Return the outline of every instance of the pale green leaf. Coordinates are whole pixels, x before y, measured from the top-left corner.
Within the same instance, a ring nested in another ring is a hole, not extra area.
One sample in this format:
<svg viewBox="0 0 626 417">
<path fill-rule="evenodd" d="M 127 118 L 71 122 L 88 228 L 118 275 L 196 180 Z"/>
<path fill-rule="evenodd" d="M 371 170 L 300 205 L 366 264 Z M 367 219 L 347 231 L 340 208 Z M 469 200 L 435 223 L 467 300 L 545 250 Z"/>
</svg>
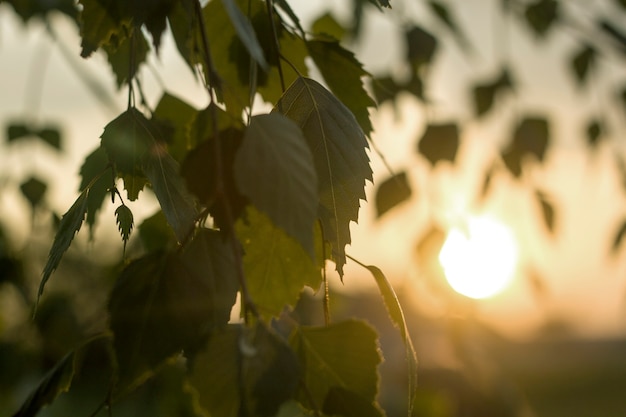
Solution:
<svg viewBox="0 0 626 417">
<path fill-rule="evenodd" d="M 246 17 L 244 16 L 234 0 L 222 0 L 223 5 L 230 18 L 230 20 L 234 27 L 239 37 L 239 38 L 246 47 L 251 56 L 264 70 L 268 70 L 268 64 L 266 60 L 262 49 L 260 45 L 253 27 Z"/>
<path fill-rule="evenodd" d="M 251 329 L 236 325 L 229 326 L 225 331 L 214 335 L 209 341 L 208 346 L 194 360 L 189 383 L 195 392 L 201 407 L 211 416 L 230 417 L 249 416 L 274 417 L 282 404 L 294 396 L 299 383 L 299 369 L 297 360 L 287 344 L 263 324 L 259 323 Z"/>
<path fill-rule="evenodd" d="M 131 233 L 134 226 L 134 221 L 132 211 L 126 205 L 122 204 L 115 210 L 116 222 L 122 238 L 124 245 L 124 252 Z"/>
<path fill-rule="evenodd" d="M 266 214 L 276 226 L 280 227 L 290 236 L 297 240 L 314 259 L 313 228 L 316 217 L 318 198 L 317 176 L 311 152 L 301 130 L 293 121 L 278 113 L 256 116 L 252 118 L 234 162 L 235 179 L 238 188 L 258 209 Z"/>
<path fill-rule="evenodd" d="M 365 135 L 351 112 L 334 96 L 316 81 L 300 77 L 291 85 L 277 104 L 274 110 L 283 114 L 295 121 L 302 130 L 313 155 L 318 178 L 320 202 L 318 209 L 318 215 L 322 223 L 324 236 L 331 244 L 338 272 L 343 276 L 343 266 L 345 262 L 345 246 L 351 242 L 349 223 L 357 220 L 361 199 L 365 199 L 365 180 L 372 180 L 372 174 L 366 150 L 368 146 Z"/>
<path fill-rule="evenodd" d="M 47 261 L 43 271 L 38 293 L 38 298 L 42 295 L 45 285 L 53 272 L 58 266 L 64 254 L 69 247 L 75 235 L 80 229 L 84 220 L 87 208 L 88 194 L 88 190 L 84 190 L 80 195 L 68 211 L 64 214 L 62 218 L 52 246 L 49 252 Z"/>
<path fill-rule="evenodd" d="M 244 220 L 239 221 L 236 225 L 236 233 L 243 247 L 244 255 L 243 264 L 249 292 L 263 317 L 268 318 L 279 315 L 283 310 L 285 306 L 294 306 L 305 286 L 315 289 L 319 288 L 322 279 L 321 272 L 321 266 L 313 262 L 309 254 L 294 240 L 281 229 L 277 228 L 266 216 L 250 207 Z M 322 236 L 317 236 L 320 241 Z"/>
</svg>

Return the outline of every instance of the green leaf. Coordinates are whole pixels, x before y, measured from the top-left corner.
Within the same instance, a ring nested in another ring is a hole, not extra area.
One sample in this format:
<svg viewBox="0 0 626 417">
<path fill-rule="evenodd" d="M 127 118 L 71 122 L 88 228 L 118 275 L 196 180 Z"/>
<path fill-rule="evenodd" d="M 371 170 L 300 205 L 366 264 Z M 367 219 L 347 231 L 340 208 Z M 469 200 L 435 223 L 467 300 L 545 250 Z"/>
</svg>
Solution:
<svg viewBox="0 0 626 417">
<path fill-rule="evenodd" d="M 298 78 L 287 90 L 274 109 L 292 119 L 302 130 L 313 155 L 318 178 L 320 202 L 318 210 L 318 215 L 321 221 L 325 238 L 331 243 L 338 273 L 342 276 L 345 262 L 345 246 L 351 242 L 349 225 L 351 220 L 357 222 L 360 200 L 365 198 L 364 186 L 366 180 L 372 180 L 372 173 L 366 151 L 368 145 L 364 134 L 353 115 L 342 103 L 320 84 L 308 78 Z"/>
<path fill-rule="evenodd" d="M 309 286 L 315 290 L 319 288 L 322 280 L 321 265 L 311 260 L 311 256 L 294 240 L 281 229 L 277 228 L 266 216 L 250 207 L 244 220 L 239 221 L 236 225 L 236 233 L 243 247 L 244 253 L 243 264 L 249 292 L 263 317 L 268 318 L 278 316 L 286 306 L 294 306 L 305 286 Z M 321 243 L 317 249 L 317 259 L 321 260 Z M 318 241 L 321 241 L 321 236 L 317 235 Z"/>
<path fill-rule="evenodd" d="M 570 67 L 579 86 L 583 86 L 586 82 L 588 78 L 588 74 L 595 64 L 597 53 L 596 49 L 590 45 L 584 45 L 581 49 L 576 51 L 572 57 L 570 63 Z"/>
<path fill-rule="evenodd" d="M 102 46 L 106 53 L 108 61 L 116 78 L 117 87 L 120 88 L 134 78 L 138 70 L 139 66 L 145 62 L 150 48 L 148 42 L 145 38 L 141 30 L 133 30 L 128 36 L 112 34 L 111 42 Z"/>
<path fill-rule="evenodd" d="M 79 0 L 79 3 L 82 7 L 79 17 L 82 41 L 81 46 L 82 50 L 80 55 L 84 58 L 88 57 L 101 46 L 108 43 L 113 35 L 123 33 L 123 26 L 120 14 L 113 0 Z"/>
<path fill-rule="evenodd" d="M 418 152 L 424 156 L 430 163 L 434 165 L 438 162 L 444 160 L 454 163 L 459 145 L 459 130 L 456 123 L 444 123 L 442 124 L 429 124 L 418 143 Z"/>
<path fill-rule="evenodd" d="M 316 404 L 323 404 L 330 390 L 336 387 L 348 389 L 369 401 L 375 402 L 378 390 L 378 373 L 377 368 L 382 360 L 379 349 L 376 332 L 364 322 L 355 320 L 349 320 L 322 327 L 315 327 L 303 326 L 296 329 L 290 338 L 290 343 L 298 358 L 303 374 L 303 382 L 309 392 L 311 400 Z M 300 402 L 312 408 L 308 396 L 302 392 L 299 397 Z"/>
<path fill-rule="evenodd" d="M 132 212 L 126 205 L 122 204 L 115 210 L 116 222 L 122 238 L 124 243 L 124 252 L 131 233 L 134 226 L 134 221 Z"/>
<path fill-rule="evenodd" d="M 544 37 L 559 17 L 559 2 L 555 0 L 536 0 L 536 1 L 529 3 L 524 13 L 526 21 L 530 27 L 538 37 Z"/>
<path fill-rule="evenodd" d="M 415 396 L 417 386 L 417 369 L 418 363 L 416 354 L 409 332 L 401 305 L 393 288 L 383 273 L 378 267 L 371 265 L 364 265 L 372 274 L 375 279 L 390 317 L 393 323 L 400 331 L 405 347 L 405 356 L 407 364 L 408 386 L 408 407 L 410 416 L 414 406 Z"/>
<path fill-rule="evenodd" d="M 180 54 L 195 75 L 195 65 L 202 62 L 202 55 L 200 51 L 200 36 L 199 27 L 193 4 L 192 2 L 185 1 L 181 1 L 175 3 L 168 15 L 169 26 L 177 48 Z"/>
<path fill-rule="evenodd" d="M 43 141 L 49 145 L 56 150 L 61 150 L 61 134 L 59 129 L 55 127 L 49 126 L 41 129 L 34 133 Z"/>
<path fill-rule="evenodd" d="M 375 107 L 375 103 L 365 90 L 361 78 L 369 75 L 363 68 L 361 63 L 356 59 L 353 53 L 345 49 L 336 41 L 328 41 L 317 40 L 306 42 L 311 57 L 319 69 L 332 92 L 353 113 L 366 136 L 371 133 L 372 127 L 367 107 Z"/>
<path fill-rule="evenodd" d="M 411 197 L 412 191 L 407 178 L 406 172 L 400 172 L 402 173 L 395 174 L 388 178 L 379 185 L 376 194 L 375 201 L 377 214 L 376 212 L 377 219 L 396 206 L 407 200 Z"/>
<path fill-rule="evenodd" d="M 177 161 L 182 161 L 189 150 L 196 146 L 196 141 L 192 139 L 191 132 L 199 113 L 194 107 L 181 99 L 166 92 L 161 97 L 153 113 L 153 120 L 172 129 L 173 133 L 167 140 L 169 153 Z"/>
<path fill-rule="evenodd" d="M 161 210 L 157 210 L 155 214 L 147 218 L 139 225 L 138 229 L 139 236 L 144 248 L 148 252 L 153 252 L 158 250 L 169 249 L 176 245 L 176 238 L 163 213 Z"/>
<path fill-rule="evenodd" d="M 237 283 L 231 245 L 223 241 L 217 232 L 205 230 L 197 235 L 185 248 L 182 253 L 154 252 L 130 264 L 122 271 L 112 292 L 109 304 L 110 326 L 114 334 L 114 348 L 119 365 L 120 379 L 120 390 L 131 389 L 139 384 L 152 374 L 156 368 L 169 358 L 177 355 L 184 349 L 193 352 L 203 343 L 214 328 L 226 325 L 237 291 Z"/>
<path fill-rule="evenodd" d="M 7 138 L 8 142 L 12 142 L 18 139 L 21 139 L 29 136 L 33 133 L 31 129 L 27 124 L 21 123 L 12 123 L 7 126 Z"/>
<path fill-rule="evenodd" d="M 323 403 L 322 410 L 325 414 L 336 416 L 355 417 L 382 417 L 386 415 L 384 413 L 379 406 L 372 401 L 368 401 L 361 396 L 343 387 L 332 387 L 329 391 Z"/>
<path fill-rule="evenodd" d="M 89 188 L 87 200 L 87 211 L 86 222 L 89 227 L 90 235 L 92 239 L 96 220 L 96 215 L 101 208 L 110 188 L 114 186 L 112 175 L 108 172 L 109 166 L 108 158 L 105 150 L 102 146 L 98 146 L 93 152 L 86 157 L 80 170 L 81 182 L 79 189 L 81 192 Z"/>
<path fill-rule="evenodd" d="M 431 34 L 424 29 L 418 26 L 413 26 L 405 32 L 405 38 L 407 46 L 406 55 L 407 61 L 411 63 L 415 69 L 419 69 L 421 67 L 431 63 L 438 46 L 438 42 L 435 36 Z"/>
<path fill-rule="evenodd" d="M 254 328 L 250 329 L 237 325 L 231 325 L 224 331 L 213 336 L 204 351 L 195 358 L 190 379 L 191 385 L 196 392 L 199 404 L 209 415 L 224 417 L 255 416 L 264 417 L 275 416 L 282 404 L 294 396 L 299 383 L 299 368 L 297 360 L 287 344 L 260 322 Z"/>
<path fill-rule="evenodd" d="M 591 147 L 597 146 L 599 141 L 604 133 L 603 122 L 597 119 L 592 119 L 587 125 L 586 130 L 587 144 Z"/>
<path fill-rule="evenodd" d="M 254 30 L 251 24 L 243 14 L 237 5 L 234 0 L 222 0 L 223 5 L 230 18 L 230 20 L 234 27 L 239 37 L 239 38 L 246 47 L 251 56 L 264 70 L 268 70 L 268 64 L 265 58 L 264 53 L 259 43 Z"/>
<path fill-rule="evenodd" d="M 346 29 L 340 24 L 337 21 L 334 17 L 330 12 L 326 12 L 317 18 L 313 23 L 311 27 L 312 31 L 317 35 L 329 36 L 333 39 L 338 41 L 343 39 L 346 33 Z"/>
<path fill-rule="evenodd" d="M 84 220 L 87 208 L 87 203 L 88 189 L 81 193 L 77 199 L 67 212 L 63 215 L 57 232 L 55 236 L 53 244 L 49 252 L 47 261 L 43 271 L 38 293 L 38 299 L 43 294 L 44 287 L 51 275 L 58 266 L 65 252 L 69 247 L 73 239 L 75 234 L 79 231 Z"/>
<path fill-rule="evenodd" d="M 36 178 L 31 177 L 20 185 L 20 189 L 23 195 L 29 202 L 33 210 L 41 203 L 45 194 L 47 190 L 47 184 Z"/>
<path fill-rule="evenodd" d="M 34 417 L 45 406 L 52 402 L 62 393 L 67 392 L 70 388 L 74 376 L 75 360 L 75 352 L 71 352 L 55 365 L 43 378 L 35 390 L 29 395 L 20 408 L 12 417 Z"/>
<path fill-rule="evenodd" d="M 283 403 L 275 417 L 319 417 L 319 415 L 316 415 L 314 411 L 307 410 L 300 404 L 294 400 L 290 400 Z"/>
<path fill-rule="evenodd" d="M 314 259 L 313 228 L 316 218 L 318 199 L 317 176 L 311 153 L 301 129 L 290 119 L 277 113 L 252 117 L 242 143 L 237 152 L 234 162 L 235 180 L 238 188 L 255 206 L 269 217 L 271 221 L 300 243 Z"/>
</svg>

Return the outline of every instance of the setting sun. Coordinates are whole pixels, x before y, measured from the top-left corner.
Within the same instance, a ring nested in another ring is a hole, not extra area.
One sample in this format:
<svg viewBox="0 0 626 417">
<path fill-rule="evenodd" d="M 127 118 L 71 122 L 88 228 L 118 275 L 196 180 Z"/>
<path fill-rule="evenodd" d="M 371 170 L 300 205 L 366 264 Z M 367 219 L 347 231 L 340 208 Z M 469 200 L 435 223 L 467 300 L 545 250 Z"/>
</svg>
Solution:
<svg viewBox="0 0 626 417">
<path fill-rule="evenodd" d="M 514 277 L 518 258 L 518 250 L 515 238 L 510 230 L 503 224 L 489 217 L 469 218 L 466 229 L 452 228 L 449 232 L 439 255 L 439 260 L 443 268 L 447 281 L 454 290 L 468 297 L 478 299 L 490 297 L 504 290 Z"/>
</svg>

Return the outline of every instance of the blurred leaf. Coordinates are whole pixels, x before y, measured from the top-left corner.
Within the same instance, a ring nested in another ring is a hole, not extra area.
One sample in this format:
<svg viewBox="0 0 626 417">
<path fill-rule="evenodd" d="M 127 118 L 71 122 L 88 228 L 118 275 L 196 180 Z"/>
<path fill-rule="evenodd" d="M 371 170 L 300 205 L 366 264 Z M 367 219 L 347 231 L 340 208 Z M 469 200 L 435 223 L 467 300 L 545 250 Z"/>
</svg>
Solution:
<svg viewBox="0 0 626 417">
<path fill-rule="evenodd" d="M 318 194 L 317 176 L 312 155 L 301 129 L 290 119 L 278 113 L 253 116 L 245 133 L 243 141 L 237 152 L 233 166 L 237 187 L 256 207 L 270 218 L 273 224 L 281 228 L 294 239 L 314 258 L 313 227 L 317 216 Z"/>
<path fill-rule="evenodd" d="M 437 49 L 438 40 L 434 36 L 422 28 L 417 26 L 412 26 L 405 34 L 405 38 L 407 46 L 406 57 L 407 61 L 411 63 L 416 68 L 430 64 Z"/>
<path fill-rule="evenodd" d="M 181 175 L 185 180 L 188 188 L 208 209 L 215 222 L 216 226 L 225 231 L 232 226 L 229 222 L 229 217 L 225 211 L 222 203 L 217 198 L 226 198 L 230 208 L 232 220 L 236 221 L 242 214 L 244 207 L 248 204 L 248 200 L 239 190 L 235 182 L 233 167 L 236 154 L 243 140 L 244 134 L 240 129 L 230 128 L 220 132 L 217 139 L 212 137 L 204 141 L 188 153 L 181 167 Z M 217 176 L 215 160 L 216 160 L 214 140 L 220 140 L 221 162 L 222 173 L 220 173 L 223 184 L 222 196 L 218 196 L 216 189 Z"/>
<path fill-rule="evenodd" d="M 36 178 L 31 177 L 20 185 L 20 189 L 24 197 L 27 199 L 31 206 L 33 211 L 42 201 L 47 189 L 47 184 Z"/>
<path fill-rule="evenodd" d="M 200 47 L 201 39 L 200 41 L 199 25 L 196 17 L 193 3 L 188 1 L 181 1 L 174 4 L 167 17 L 171 33 L 178 51 L 193 73 L 195 74 L 195 65 L 202 62 L 202 55 Z"/>
<path fill-rule="evenodd" d="M 459 145 L 459 131 L 456 123 L 445 123 L 443 124 L 429 124 L 418 143 L 418 152 L 424 156 L 433 166 L 440 161 L 445 160 L 454 163 Z"/>
<path fill-rule="evenodd" d="M 626 11 L 626 0 L 615 0 L 615 3 L 623 9 L 625 9 Z"/>
<path fill-rule="evenodd" d="M 513 147 L 523 153 L 521 154 L 531 154 L 535 156 L 538 161 L 542 162 L 544 158 L 545 152 L 549 141 L 550 135 L 548 120 L 541 117 L 528 117 L 523 119 L 516 129 L 513 140 Z"/>
<path fill-rule="evenodd" d="M 299 243 L 277 227 L 265 215 L 249 207 L 246 213 L 245 220 L 240 220 L 235 226 L 237 235 L 244 249 L 243 265 L 249 293 L 264 318 L 278 317 L 286 306 L 294 306 L 305 286 L 309 286 L 315 290 L 319 289 L 322 279 L 321 271 L 323 264 L 321 249 L 317 250 L 315 262 Z M 321 247 L 321 234 L 316 234 L 316 246 Z"/>
<path fill-rule="evenodd" d="M 336 416 L 355 417 L 382 417 L 386 415 L 384 413 L 377 404 L 364 398 L 360 395 L 353 392 L 343 387 L 335 386 L 330 389 L 323 403 L 322 410 L 325 414 Z"/>
<path fill-rule="evenodd" d="M 619 249 L 626 234 L 626 220 L 621 226 L 615 236 L 612 246 L 612 250 L 611 250 L 613 254 L 616 254 Z"/>
<path fill-rule="evenodd" d="M 394 207 L 407 200 L 411 197 L 412 191 L 407 179 L 406 172 L 403 172 L 393 175 L 381 183 L 380 183 L 376 192 L 375 200 L 377 213 L 376 214 L 377 218 L 379 218 Z"/>
<path fill-rule="evenodd" d="M 313 40 L 306 43 L 311 57 L 321 73 L 330 89 L 335 95 L 354 115 L 365 135 L 369 135 L 373 129 L 369 117 L 368 107 L 375 107 L 375 103 L 365 90 L 361 78 L 370 74 L 363 69 L 362 65 L 355 57 L 353 53 L 345 49 L 336 41 Z"/>
<path fill-rule="evenodd" d="M 326 12 L 320 16 L 312 23 L 311 28 L 312 32 L 318 35 L 325 35 L 339 41 L 343 39 L 346 33 L 346 29 L 338 22 L 330 12 Z"/>
<path fill-rule="evenodd" d="M 545 194 L 544 194 L 540 191 L 536 192 L 536 196 L 539 202 L 541 207 L 541 211 L 544 222 L 549 231 L 553 233 L 555 230 L 555 216 L 554 209 L 552 205 L 546 198 Z"/>
<path fill-rule="evenodd" d="M 626 55 L 626 33 L 622 31 L 623 27 L 619 27 L 615 25 L 611 22 L 605 19 L 600 19 L 597 23 L 600 27 L 600 29 L 612 38 L 616 43 L 619 48 L 621 48 L 621 52 Z"/>
<path fill-rule="evenodd" d="M 25 24 L 31 19 L 37 17 L 47 22 L 47 20 L 50 13 L 59 12 L 65 14 L 73 20 L 75 21 L 78 11 L 74 0 L 39 1 L 29 0 L 4 0 L 4 2 L 13 7 L 16 14 L 22 19 Z"/>
<path fill-rule="evenodd" d="M 595 48 L 589 45 L 585 45 L 573 55 L 570 62 L 571 68 L 578 84 L 580 86 L 584 85 L 587 81 L 589 72 L 594 66 L 597 54 Z"/>
<path fill-rule="evenodd" d="M 321 221 L 325 238 L 331 243 L 338 273 L 343 277 L 343 266 L 345 262 L 345 246 L 351 242 L 349 225 L 351 221 L 357 221 L 360 200 L 365 198 L 364 188 L 366 180 L 372 180 L 372 173 L 366 151 L 368 144 L 364 134 L 353 115 L 338 99 L 316 81 L 305 78 L 300 78 L 288 88 L 273 110 L 281 113 L 292 119 L 302 130 L 312 152 L 318 178 L 320 204 L 318 210 L 318 215 Z"/>
<path fill-rule="evenodd" d="M 414 406 L 415 394 L 417 387 L 417 381 L 418 363 L 416 354 L 401 305 L 395 291 L 381 270 L 377 267 L 373 265 L 364 265 L 374 277 L 386 307 L 387 311 L 392 322 L 399 330 L 405 346 L 405 358 L 407 363 L 408 385 L 408 401 L 409 415 L 411 415 Z M 324 407 L 325 413 L 329 411 Z M 377 412 L 379 408 L 374 407 Z M 350 394 L 346 394 L 350 398 Z"/>
<path fill-rule="evenodd" d="M 61 150 L 61 134 L 58 128 L 54 127 L 46 127 L 37 131 L 35 134 L 46 143 L 52 147 L 57 150 Z"/>
<path fill-rule="evenodd" d="M 93 152 L 86 157 L 80 170 L 81 182 L 79 189 L 82 193 L 89 186 L 89 191 L 87 199 L 87 212 L 86 221 L 89 228 L 91 238 L 93 239 L 94 228 L 97 214 L 101 207 L 108 193 L 108 190 L 114 186 L 112 177 L 112 173 L 104 172 L 110 169 L 107 155 L 105 150 L 102 146 L 98 146 Z"/>
<path fill-rule="evenodd" d="M 106 53 L 109 64 L 115 76 L 118 89 L 135 77 L 138 70 L 139 66 L 145 62 L 150 48 L 148 42 L 145 38 L 141 30 L 134 30 L 127 36 L 120 34 L 113 34 L 111 38 L 111 42 L 103 45 L 103 48 Z"/>
<path fill-rule="evenodd" d="M 253 328 L 248 328 L 238 325 L 232 325 L 211 338 L 205 350 L 195 359 L 190 378 L 190 383 L 197 393 L 198 402 L 203 410 L 213 416 L 228 417 L 251 416 L 268 417 L 275 416 L 282 404 L 293 396 L 298 386 L 300 372 L 297 360 L 288 345 L 263 324 L 259 323 Z"/>
<path fill-rule="evenodd" d="M 513 87 L 509 72 L 505 67 L 498 77 L 494 80 L 490 82 L 475 85 L 472 90 L 474 101 L 475 114 L 479 117 L 490 111 L 493 107 L 497 95 L 502 92 Z"/>
<path fill-rule="evenodd" d="M 274 5 L 281 9 L 292 21 L 302 35 L 304 36 L 304 30 L 301 24 L 298 16 L 294 12 L 289 4 L 288 0 L 275 0 Z"/>
<path fill-rule="evenodd" d="M 144 248 L 148 252 L 153 252 L 158 250 L 167 249 L 175 245 L 176 243 L 176 237 L 173 232 L 172 228 L 168 224 L 166 218 L 161 210 L 157 210 L 155 214 L 145 219 L 138 227 L 139 238 L 140 238 Z"/>
<path fill-rule="evenodd" d="M 597 119 L 592 119 L 587 125 L 586 130 L 587 144 L 592 148 L 598 145 L 599 140 L 603 134 L 603 123 Z"/>
<path fill-rule="evenodd" d="M 446 234 L 440 227 L 432 225 L 429 229 L 421 238 L 418 243 L 416 248 L 418 259 L 422 264 L 427 264 L 431 260 L 437 258 L 446 238 Z"/>
<path fill-rule="evenodd" d="M 44 287 L 51 275 L 58 266 L 65 252 L 69 247 L 75 235 L 80 229 L 84 220 L 87 208 L 87 202 L 88 190 L 84 190 L 79 196 L 72 206 L 63 216 L 57 232 L 55 236 L 53 244 L 49 252 L 46 264 L 43 271 L 38 293 L 38 299 L 41 297 Z"/>
<path fill-rule="evenodd" d="M 282 404 L 278 412 L 275 417 L 317 417 L 314 411 L 306 410 L 301 404 L 294 400 L 289 400 Z"/>
<path fill-rule="evenodd" d="M 522 152 L 518 149 L 512 146 L 510 146 L 503 151 L 501 155 L 503 161 L 505 165 L 511 174 L 516 178 L 520 178 L 522 174 L 522 160 L 523 156 Z"/>
<path fill-rule="evenodd" d="M 28 125 L 21 123 L 10 123 L 7 128 L 7 139 L 9 142 L 29 136 L 33 134 L 33 133 Z"/>
<path fill-rule="evenodd" d="M 173 134 L 167 138 L 168 150 L 171 156 L 180 163 L 183 160 L 188 151 L 196 146 L 196 140 L 192 140 L 192 129 L 200 113 L 193 107 L 183 100 L 164 91 L 153 113 L 153 120 L 158 123 L 172 128 Z"/>
<path fill-rule="evenodd" d="M 536 0 L 528 4 L 525 13 L 525 17 L 528 24 L 537 36 L 541 37 L 545 36 L 552 26 L 559 18 L 559 3 L 555 0 Z"/>
<path fill-rule="evenodd" d="M 381 361 L 376 332 L 364 322 L 355 320 L 348 320 L 321 327 L 302 326 L 295 329 L 290 338 L 290 343 L 298 358 L 303 374 L 302 378 L 304 384 L 308 389 L 308 395 L 300 394 L 300 402 L 304 404 L 323 404 L 331 389 L 338 387 L 348 389 L 367 400 L 375 402 L 378 391 L 378 373 L 377 368 Z"/>
<path fill-rule="evenodd" d="M 74 374 L 74 370 L 75 352 L 71 352 L 55 365 L 43 378 L 35 390 L 29 395 L 20 408 L 12 417 L 35 417 L 41 409 L 56 399 L 60 394 L 69 390 L 71 385 Z"/>
<path fill-rule="evenodd" d="M 126 205 L 122 204 L 115 210 L 116 222 L 123 241 L 124 247 L 124 252 L 131 233 L 134 226 L 134 221 L 132 212 Z"/>
<path fill-rule="evenodd" d="M 456 41 L 459 45 L 461 49 L 468 53 L 471 49 L 471 46 L 466 35 L 463 32 L 456 20 L 453 14 L 450 10 L 447 5 L 439 1 L 434 0 L 430 0 L 428 4 L 431 10 L 437 17 L 452 33 Z"/>
<path fill-rule="evenodd" d="M 267 71 L 269 65 L 266 60 L 262 49 L 256 36 L 254 29 L 245 16 L 244 16 L 234 0 L 222 0 L 223 5 L 230 18 L 231 22 L 235 28 L 239 38 L 246 47 L 251 56 L 263 69 Z"/>
<path fill-rule="evenodd" d="M 619 94 L 619 98 L 621 99 L 621 103 L 625 114 L 626 114 L 626 86 L 624 86 Z"/>
</svg>

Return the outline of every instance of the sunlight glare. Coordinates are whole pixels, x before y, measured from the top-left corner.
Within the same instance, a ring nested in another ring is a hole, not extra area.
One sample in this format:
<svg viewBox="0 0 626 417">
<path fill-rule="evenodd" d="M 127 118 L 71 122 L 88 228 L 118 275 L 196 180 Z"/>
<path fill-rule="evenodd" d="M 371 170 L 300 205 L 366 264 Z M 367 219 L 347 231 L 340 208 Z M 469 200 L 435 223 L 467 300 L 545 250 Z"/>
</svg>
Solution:
<svg viewBox="0 0 626 417">
<path fill-rule="evenodd" d="M 489 217 L 471 217 L 467 223 L 467 230 L 462 230 L 455 227 L 450 230 L 439 255 L 439 261 L 443 268 L 446 279 L 452 288 L 459 293 L 471 298 L 478 299 L 490 297 L 504 290 L 514 277 L 518 259 L 518 249 L 515 238 L 509 228 L 500 222 Z"/>
</svg>

